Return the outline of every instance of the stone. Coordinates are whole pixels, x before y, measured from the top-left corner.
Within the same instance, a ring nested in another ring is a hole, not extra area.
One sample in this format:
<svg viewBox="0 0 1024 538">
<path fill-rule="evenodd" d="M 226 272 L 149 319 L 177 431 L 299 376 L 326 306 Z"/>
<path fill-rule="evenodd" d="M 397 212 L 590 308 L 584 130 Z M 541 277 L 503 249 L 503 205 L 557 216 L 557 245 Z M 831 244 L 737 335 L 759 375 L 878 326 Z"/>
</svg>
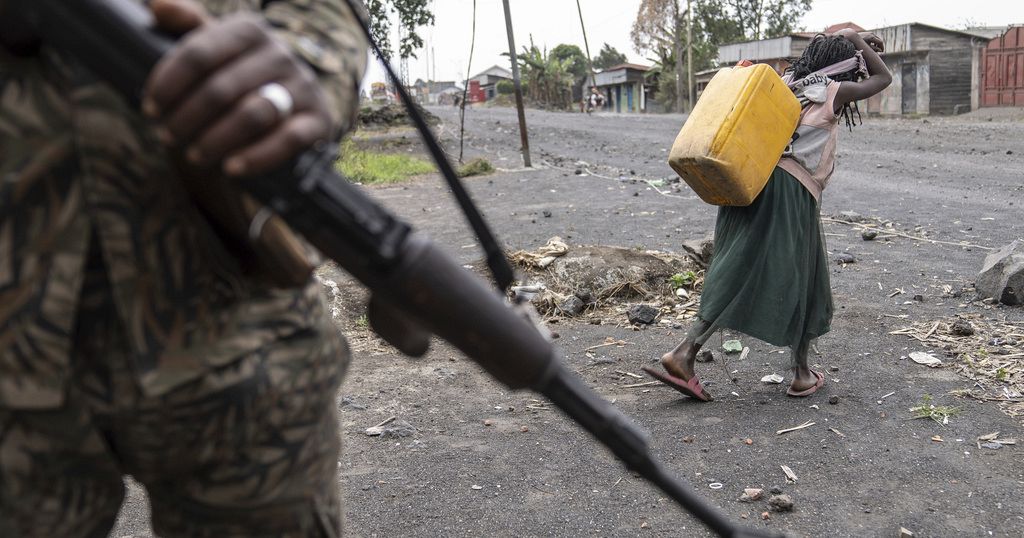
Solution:
<svg viewBox="0 0 1024 538">
<path fill-rule="evenodd" d="M 951 330 L 954 335 L 961 336 L 970 336 L 975 334 L 975 330 L 969 322 L 965 320 L 957 320 L 952 324 Z"/>
<path fill-rule="evenodd" d="M 714 361 L 714 357 L 713 353 L 709 350 L 704 349 L 698 352 L 696 359 L 697 362 L 705 363 Z"/>
<path fill-rule="evenodd" d="M 836 216 L 837 220 L 841 220 L 847 222 L 854 223 L 858 223 L 863 222 L 867 219 L 860 214 L 856 212 L 851 210 L 842 211 Z"/>
<path fill-rule="evenodd" d="M 586 305 L 588 305 L 596 302 L 595 296 L 592 291 L 586 290 L 581 291 L 577 291 L 574 295 L 578 298 Z"/>
<path fill-rule="evenodd" d="M 771 494 L 776 495 L 782 494 L 783 490 L 778 486 L 772 486 L 769 490 Z"/>
<path fill-rule="evenodd" d="M 559 310 L 564 314 L 571 317 L 576 316 L 583 312 L 585 305 L 584 301 L 575 295 L 570 295 L 558 305 Z"/>
<path fill-rule="evenodd" d="M 386 426 L 383 430 L 382 437 L 389 438 L 402 438 L 411 436 L 416 433 L 417 429 L 407 422 L 406 421 L 398 420 Z"/>
<path fill-rule="evenodd" d="M 739 499 L 740 502 L 753 502 L 759 500 L 763 495 L 763 489 L 757 488 L 746 488 L 742 494 Z"/>
<path fill-rule="evenodd" d="M 1019 305 L 1024 304 L 1024 243 L 1019 240 L 1014 241 L 986 257 L 981 271 L 976 279 L 975 286 L 981 297 L 986 298 L 990 297 L 1006 305 Z"/>
<path fill-rule="evenodd" d="M 714 249 L 713 237 L 704 237 L 706 238 L 684 241 L 682 247 L 689 257 L 703 268 L 707 268 L 711 261 Z"/>
<path fill-rule="evenodd" d="M 542 212 L 542 216 L 545 218 L 550 218 L 552 215 L 551 211 L 547 210 L 543 210 Z"/>
<path fill-rule="evenodd" d="M 861 236 L 864 241 L 871 241 L 877 238 L 878 232 L 874 230 L 869 230 L 869 229 L 862 232 Z"/>
<path fill-rule="evenodd" d="M 851 264 L 856 263 L 856 258 L 852 254 L 843 252 L 845 253 L 840 253 L 836 255 L 835 260 L 838 264 Z"/>
<path fill-rule="evenodd" d="M 839 396 L 835 395 L 831 395 L 833 396 L 830 396 L 828 402 L 832 405 L 836 405 L 838 404 L 840 400 Z"/>
<path fill-rule="evenodd" d="M 912 538 L 914 537 L 914 533 L 907 529 L 901 526 L 900 531 L 899 538 Z"/>
<path fill-rule="evenodd" d="M 659 314 L 659 310 L 649 305 L 643 304 L 635 304 L 628 308 L 627 315 L 628 321 L 633 324 L 640 324 L 649 325 L 653 323 Z"/>
<path fill-rule="evenodd" d="M 773 495 L 768 501 L 770 507 L 773 511 L 780 512 L 789 512 L 793 510 L 794 506 L 794 501 L 787 495 L 781 494 L 779 495 Z"/>
</svg>

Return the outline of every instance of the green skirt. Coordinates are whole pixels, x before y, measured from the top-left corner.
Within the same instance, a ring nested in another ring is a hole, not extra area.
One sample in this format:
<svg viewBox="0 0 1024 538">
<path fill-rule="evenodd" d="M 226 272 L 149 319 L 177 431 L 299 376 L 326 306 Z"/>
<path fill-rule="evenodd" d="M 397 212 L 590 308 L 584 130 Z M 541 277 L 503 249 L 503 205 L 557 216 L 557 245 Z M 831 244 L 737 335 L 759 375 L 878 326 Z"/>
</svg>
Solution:
<svg viewBox="0 0 1024 538">
<path fill-rule="evenodd" d="M 720 207 L 716 223 L 713 258 L 706 274 L 698 317 L 704 321 L 702 334 L 692 335 L 701 344 L 716 330 L 726 328 L 741 332 L 774 345 L 806 350 L 811 341 L 829 331 L 833 310 L 828 264 L 818 202 L 798 180 L 781 168 L 776 168 L 764 189 L 751 205 L 743 207 Z"/>
</svg>

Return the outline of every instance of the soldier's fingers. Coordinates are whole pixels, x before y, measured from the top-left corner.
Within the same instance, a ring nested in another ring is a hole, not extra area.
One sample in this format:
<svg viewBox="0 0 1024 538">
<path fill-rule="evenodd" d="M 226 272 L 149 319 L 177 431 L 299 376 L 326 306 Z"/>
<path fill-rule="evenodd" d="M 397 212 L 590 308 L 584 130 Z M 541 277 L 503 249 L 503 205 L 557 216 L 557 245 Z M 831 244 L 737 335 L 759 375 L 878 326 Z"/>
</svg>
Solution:
<svg viewBox="0 0 1024 538">
<path fill-rule="evenodd" d="M 252 15 L 240 14 L 204 25 L 187 35 L 158 62 L 146 83 L 143 109 L 146 114 L 155 117 L 170 109 L 194 86 L 211 72 L 269 38 L 259 19 Z"/>
<path fill-rule="evenodd" d="M 226 155 L 245 148 L 245 146 L 263 137 L 276 125 L 281 122 L 280 112 L 273 103 L 258 94 L 252 93 L 242 100 L 230 111 L 199 136 L 196 141 L 187 148 L 185 155 L 190 162 L 197 165 L 220 162 Z"/>
<path fill-rule="evenodd" d="M 224 163 L 224 173 L 229 176 L 240 176 L 260 174 L 274 169 L 312 146 L 318 141 L 326 139 L 330 132 L 328 123 L 322 115 L 311 113 L 300 113 L 292 116 L 266 137 L 240 151 L 229 156 Z"/>
<path fill-rule="evenodd" d="M 150 0 L 149 7 L 154 16 L 158 29 L 173 35 L 182 35 L 200 26 L 209 20 L 209 16 L 203 6 L 192 0 Z"/>
<path fill-rule="evenodd" d="M 188 94 L 180 104 L 164 116 L 163 123 L 177 142 L 187 145 L 216 119 L 230 112 L 243 97 L 252 93 L 264 84 L 292 76 L 294 69 L 291 58 L 282 46 L 273 43 L 241 56 L 210 75 Z M 256 134 L 262 134 L 262 129 Z"/>
</svg>

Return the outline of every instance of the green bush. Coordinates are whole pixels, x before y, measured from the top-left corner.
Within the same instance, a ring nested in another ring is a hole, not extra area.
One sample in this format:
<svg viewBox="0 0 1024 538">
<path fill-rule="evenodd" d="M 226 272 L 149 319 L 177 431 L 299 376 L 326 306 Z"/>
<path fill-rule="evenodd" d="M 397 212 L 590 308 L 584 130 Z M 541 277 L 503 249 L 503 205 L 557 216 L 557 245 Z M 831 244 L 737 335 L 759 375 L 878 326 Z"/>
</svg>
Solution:
<svg viewBox="0 0 1024 538">
<path fill-rule="evenodd" d="M 496 89 L 498 94 L 505 95 L 510 95 L 514 93 L 514 85 L 512 81 L 508 80 L 500 80 L 496 85 Z"/>
</svg>

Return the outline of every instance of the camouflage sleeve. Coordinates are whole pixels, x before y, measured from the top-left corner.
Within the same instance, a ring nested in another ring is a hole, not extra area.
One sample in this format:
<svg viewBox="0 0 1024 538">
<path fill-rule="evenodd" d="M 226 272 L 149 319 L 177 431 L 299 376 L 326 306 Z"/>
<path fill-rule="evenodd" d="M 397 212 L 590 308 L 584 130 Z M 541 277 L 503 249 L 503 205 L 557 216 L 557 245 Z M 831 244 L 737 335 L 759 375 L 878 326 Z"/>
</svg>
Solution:
<svg viewBox="0 0 1024 538">
<path fill-rule="evenodd" d="M 357 15 L 350 6 L 354 5 L 363 10 L 361 0 L 278 0 L 264 3 L 264 16 L 276 30 L 277 35 L 285 41 L 295 53 L 314 68 L 329 103 L 333 119 L 339 136 L 352 128 L 357 113 L 360 85 L 366 69 L 367 55 L 367 44 L 358 26 Z"/>
</svg>

